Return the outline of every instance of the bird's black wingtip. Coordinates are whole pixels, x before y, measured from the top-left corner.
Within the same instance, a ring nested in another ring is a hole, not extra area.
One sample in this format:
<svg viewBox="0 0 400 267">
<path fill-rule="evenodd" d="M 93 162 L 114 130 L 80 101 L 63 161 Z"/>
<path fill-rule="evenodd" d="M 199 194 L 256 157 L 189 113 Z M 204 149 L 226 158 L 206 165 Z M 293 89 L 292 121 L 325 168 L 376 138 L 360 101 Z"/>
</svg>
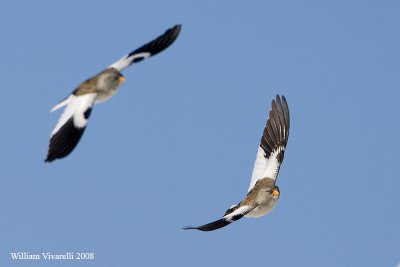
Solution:
<svg viewBox="0 0 400 267">
<path fill-rule="evenodd" d="M 211 231 L 219 229 L 228 225 L 233 221 L 229 221 L 223 218 L 221 219 L 220 219 L 210 223 L 196 227 L 189 226 L 182 228 L 185 230 L 190 230 L 194 229 L 202 231 Z M 243 215 L 239 217 L 241 218 Z M 238 219 L 233 219 L 236 220 Z"/>
<path fill-rule="evenodd" d="M 171 28 L 167 29 L 164 33 L 152 41 L 138 48 L 127 55 L 127 58 L 136 54 L 144 52 L 149 53 L 150 53 L 150 56 L 153 56 L 164 50 L 169 47 L 172 43 L 174 43 L 178 36 L 181 30 L 182 26 L 181 24 L 177 24 Z M 140 58 L 135 58 L 130 64 L 139 62 L 140 61 L 144 59 L 144 57 L 138 57 Z"/>
<path fill-rule="evenodd" d="M 283 105 L 286 105 L 287 108 L 287 101 L 285 95 L 278 95 L 277 93 L 276 98 L 276 100 L 275 100 L 278 104 L 278 102 L 282 102 Z"/>
<path fill-rule="evenodd" d="M 178 24 L 175 25 L 169 29 L 165 30 L 168 32 L 169 31 L 176 33 L 179 33 L 181 31 L 182 25 L 178 23 Z"/>
<path fill-rule="evenodd" d="M 188 230 L 197 229 L 197 227 L 190 226 L 186 226 L 181 228 L 184 230 Z"/>
<path fill-rule="evenodd" d="M 49 152 L 51 151 L 49 151 L 47 155 L 45 160 L 43 161 L 46 163 L 50 163 L 54 161 L 54 160 L 58 158 L 53 154 Z"/>
<path fill-rule="evenodd" d="M 172 26 L 172 30 L 180 32 L 179 31 L 181 30 L 182 26 L 182 24 L 176 24 L 173 28 Z"/>
<path fill-rule="evenodd" d="M 171 44 L 175 41 L 178 36 L 179 35 L 182 28 L 182 26 L 181 24 L 177 24 L 171 28 L 167 30 L 166 31 L 164 35 L 168 35 L 171 40 Z"/>
<path fill-rule="evenodd" d="M 79 142 L 84 132 L 86 127 L 76 127 L 73 118 L 70 118 L 58 131 L 51 136 L 48 148 L 48 153 L 45 162 L 51 162 L 57 159 L 63 158 L 67 156 L 72 152 Z M 85 120 L 89 117 L 91 109 L 88 109 L 84 114 Z"/>
<path fill-rule="evenodd" d="M 282 101 L 286 101 L 286 99 L 284 95 L 281 95 L 277 94 L 275 100 L 272 101 L 278 102 L 279 100 L 279 103 L 282 98 Z"/>
</svg>

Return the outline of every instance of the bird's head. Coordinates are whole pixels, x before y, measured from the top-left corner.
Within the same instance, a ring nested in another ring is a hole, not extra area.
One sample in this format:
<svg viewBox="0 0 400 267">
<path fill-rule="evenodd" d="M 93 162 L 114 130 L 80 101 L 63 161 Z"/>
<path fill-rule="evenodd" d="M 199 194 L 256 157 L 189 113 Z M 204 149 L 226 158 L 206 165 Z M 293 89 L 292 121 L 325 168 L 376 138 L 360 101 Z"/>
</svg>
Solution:
<svg viewBox="0 0 400 267">
<path fill-rule="evenodd" d="M 125 78 L 120 72 L 113 68 L 109 68 L 111 69 L 107 69 L 101 73 L 100 73 L 98 81 L 98 89 L 107 91 L 110 90 L 114 90 L 118 89 L 121 84 L 125 81 Z"/>
</svg>

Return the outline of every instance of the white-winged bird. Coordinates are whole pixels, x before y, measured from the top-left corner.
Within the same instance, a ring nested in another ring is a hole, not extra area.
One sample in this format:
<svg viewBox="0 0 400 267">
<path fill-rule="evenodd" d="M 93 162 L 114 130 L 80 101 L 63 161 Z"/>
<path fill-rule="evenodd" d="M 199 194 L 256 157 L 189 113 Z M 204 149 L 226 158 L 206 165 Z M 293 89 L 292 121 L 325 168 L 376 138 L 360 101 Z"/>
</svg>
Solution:
<svg viewBox="0 0 400 267">
<path fill-rule="evenodd" d="M 154 55 L 162 51 L 168 47 L 175 41 L 179 34 L 182 26 L 178 24 L 167 30 L 159 37 L 124 56 L 120 59 L 98 74 L 88 79 L 82 83 L 73 91 L 71 95 L 52 108 L 52 112 L 64 106 L 67 106 L 55 127 L 51 133 L 47 157 L 44 162 L 50 162 L 56 159 L 64 157 L 71 153 L 78 143 L 86 127 L 93 105 L 106 101 L 116 93 L 125 79 L 120 72 L 127 67 L 144 59 Z"/>
<path fill-rule="evenodd" d="M 229 208 L 225 213 L 221 219 L 215 221 L 201 226 L 195 227 L 189 226 L 182 229 L 195 229 L 203 231 L 212 231 L 223 227 L 243 217 L 260 217 L 270 212 L 274 207 L 279 199 L 280 193 L 279 189 L 275 184 L 280 167 L 284 157 L 284 152 L 288 141 L 290 122 L 289 110 L 286 99 L 283 95 L 281 99 L 277 94 L 276 100 L 272 100 L 272 103 L 268 118 L 261 139 L 253 169 L 251 180 L 247 196 L 240 203 Z"/>
</svg>

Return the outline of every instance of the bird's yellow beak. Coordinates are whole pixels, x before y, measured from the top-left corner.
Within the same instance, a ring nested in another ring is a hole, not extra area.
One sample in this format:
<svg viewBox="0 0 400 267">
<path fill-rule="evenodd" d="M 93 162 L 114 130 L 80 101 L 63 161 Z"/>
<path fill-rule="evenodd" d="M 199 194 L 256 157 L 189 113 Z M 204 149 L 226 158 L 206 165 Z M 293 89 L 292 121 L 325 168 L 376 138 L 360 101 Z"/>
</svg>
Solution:
<svg viewBox="0 0 400 267">
<path fill-rule="evenodd" d="M 278 189 L 274 189 L 272 193 L 273 196 L 275 197 L 279 196 L 280 193 Z"/>
<path fill-rule="evenodd" d="M 118 79 L 120 84 L 121 84 L 125 81 L 125 77 L 123 76 L 119 76 L 119 78 Z"/>
</svg>

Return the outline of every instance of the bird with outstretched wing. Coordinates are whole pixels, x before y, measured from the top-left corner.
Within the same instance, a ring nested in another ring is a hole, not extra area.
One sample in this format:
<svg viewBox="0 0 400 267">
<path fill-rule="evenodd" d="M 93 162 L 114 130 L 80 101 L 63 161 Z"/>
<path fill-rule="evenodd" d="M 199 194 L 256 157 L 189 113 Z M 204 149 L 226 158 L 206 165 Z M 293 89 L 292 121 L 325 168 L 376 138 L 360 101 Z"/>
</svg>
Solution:
<svg viewBox="0 0 400 267">
<path fill-rule="evenodd" d="M 290 122 L 289 110 L 287 102 L 284 96 L 276 96 L 276 99 L 272 101 L 270 112 L 261 139 L 253 169 L 251 180 L 247 195 L 241 202 L 230 207 L 225 213 L 221 219 L 215 221 L 201 226 L 193 227 L 192 226 L 184 227 L 185 230 L 194 229 L 205 231 L 210 231 L 218 229 L 228 225 L 233 222 L 238 220 L 243 217 L 260 217 L 267 214 L 275 207 L 280 195 L 280 190 L 275 184 L 284 156 L 285 149 L 288 141 Z"/>
<path fill-rule="evenodd" d="M 141 61 L 162 51 L 171 45 L 177 38 L 182 28 L 179 24 L 165 31 L 165 33 L 148 43 L 129 53 L 96 75 L 88 79 L 79 85 L 68 97 L 52 108 L 51 112 L 66 106 L 66 107 L 54 129 L 51 133 L 47 156 L 44 162 L 50 162 L 65 157 L 70 154 L 77 145 L 85 130 L 94 105 L 105 101 L 112 97 L 119 89 L 125 78 L 121 73 L 122 70 L 133 64 Z"/>
</svg>

